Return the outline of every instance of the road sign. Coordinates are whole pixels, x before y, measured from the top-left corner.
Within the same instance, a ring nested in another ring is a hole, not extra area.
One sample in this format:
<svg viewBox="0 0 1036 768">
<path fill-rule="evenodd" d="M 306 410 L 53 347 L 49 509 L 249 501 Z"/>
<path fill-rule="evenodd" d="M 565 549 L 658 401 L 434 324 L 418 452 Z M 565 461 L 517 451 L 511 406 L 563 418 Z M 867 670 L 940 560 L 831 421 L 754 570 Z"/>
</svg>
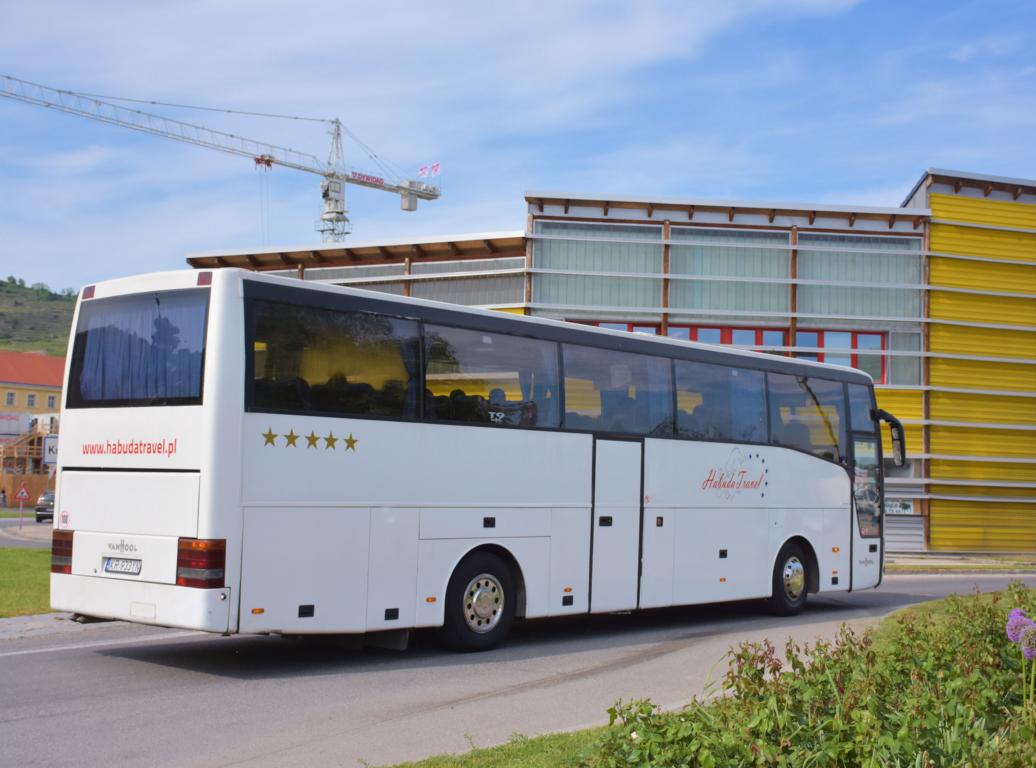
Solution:
<svg viewBox="0 0 1036 768">
<path fill-rule="evenodd" d="M 58 453 L 58 435 L 52 434 L 44 436 L 43 441 L 43 463 L 48 466 L 56 465 Z"/>
<path fill-rule="evenodd" d="M 20 502 L 24 502 L 30 500 L 30 496 L 25 485 L 23 483 L 15 495 L 15 499 Z"/>
</svg>

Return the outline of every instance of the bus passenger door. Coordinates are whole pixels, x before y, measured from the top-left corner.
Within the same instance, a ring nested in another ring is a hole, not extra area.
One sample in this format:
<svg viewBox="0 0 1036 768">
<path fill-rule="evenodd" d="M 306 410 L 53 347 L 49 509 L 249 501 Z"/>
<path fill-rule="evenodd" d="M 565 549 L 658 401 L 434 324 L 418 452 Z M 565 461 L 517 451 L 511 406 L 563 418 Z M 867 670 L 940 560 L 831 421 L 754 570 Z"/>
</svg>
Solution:
<svg viewBox="0 0 1036 768">
<path fill-rule="evenodd" d="M 590 592 L 591 612 L 607 612 L 633 609 L 637 607 L 640 548 L 640 530 L 642 479 L 642 443 L 637 441 L 596 440 L 595 444 L 591 579 Z"/>
<path fill-rule="evenodd" d="M 854 590 L 878 586 L 881 578 L 883 540 L 882 536 L 884 500 L 882 496 L 883 485 L 880 444 L 876 436 L 853 433 L 853 473 L 852 572 L 851 585 Z"/>
</svg>

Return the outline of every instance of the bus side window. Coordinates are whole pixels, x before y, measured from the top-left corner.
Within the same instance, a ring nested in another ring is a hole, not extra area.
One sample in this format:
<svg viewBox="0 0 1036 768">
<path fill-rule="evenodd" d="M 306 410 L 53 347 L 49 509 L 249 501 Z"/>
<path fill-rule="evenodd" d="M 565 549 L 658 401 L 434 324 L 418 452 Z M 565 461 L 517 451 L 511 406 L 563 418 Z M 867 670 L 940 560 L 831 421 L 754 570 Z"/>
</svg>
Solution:
<svg viewBox="0 0 1036 768">
<path fill-rule="evenodd" d="M 418 391 L 418 330 L 416 322 L 371 313 L 342 311 L 256 301 L 254 305 L 252 405 L 259 408 L 344 415 L 371 415 L 393 417 L 412 417 L 417 415 Z"/>
<path fill-rule="evenodd" d="M 669 359 L 576 345 L 563 344 L 565 380 L 566 428 L 643 435 L 671 435 L 673 430 L 672 386 Z"/>
<path fill-rule="evenodd" d="M 502 334 L 426 324 L 424 328 L 426 418 L 438 420 L 495 424 L 501 426 L 559 427 L 557 345 L 552 342 Z"/>
<path fill-rule="evenodd" d="M 677 429 L 680 436 L 704 440 L 732 440 L 754 442 L 766 441 L 765 381 L 763 372 L 703 363 L 677 361 L 675 365 L 677 400 Z"/>
<path fill-rule="evenodd" d="M 841 383 L 816 378 L 774 373 L 768 373 L 771 443 L 796 448 L 835 462 L 841 461 L 846 455 L 846 428 L 844 395 Z"/>
<path fill-rule="evenodd" d="M 849 384 L 848 389 L 851 429 L 855 432 L 873 433 L 877 431 L 877 424 L 872 416 L 872 402 L 869 388 L 863 385 L 855 384 Z"/>
</svg>

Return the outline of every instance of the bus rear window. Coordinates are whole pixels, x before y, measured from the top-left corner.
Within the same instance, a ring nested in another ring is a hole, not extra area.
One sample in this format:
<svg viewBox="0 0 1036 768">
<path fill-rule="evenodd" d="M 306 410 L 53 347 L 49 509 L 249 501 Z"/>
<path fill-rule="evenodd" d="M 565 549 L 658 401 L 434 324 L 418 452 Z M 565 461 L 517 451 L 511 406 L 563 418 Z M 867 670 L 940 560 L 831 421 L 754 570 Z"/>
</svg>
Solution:
<svg viewBox="0 0 1036 768">
<path fill-rule="evenodd" d="M 207 288 L 172 291 L 153 292 L 86 301 L 81 304 L 70 367 L 67 408 L 201 404 L 202 377 L 209 292 Z"/>
</svg>

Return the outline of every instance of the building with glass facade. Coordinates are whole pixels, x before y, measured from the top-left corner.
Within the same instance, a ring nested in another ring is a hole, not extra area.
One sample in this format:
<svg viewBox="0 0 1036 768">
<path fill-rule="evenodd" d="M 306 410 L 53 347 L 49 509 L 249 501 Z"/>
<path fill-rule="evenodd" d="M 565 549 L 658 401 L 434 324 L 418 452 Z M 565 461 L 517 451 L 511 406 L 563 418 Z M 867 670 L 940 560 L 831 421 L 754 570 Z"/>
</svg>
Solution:
<svg viewBox="0 0 1036 768">
<path fill-rule="evenodd" d="M 873 375 L 880 404 L 907 424 L 908 465 L 887 468 L 890 549 L 1036 551 L 1036 181 L 932 169 L 926 172 L 901 206 L 888 208 L 705 200 L 692 198 L 607 198 L 598 195 L 527 192 L 527 224 L 522 231 L 299 249 L 199 254 L 188 259 L 197 268 L 235 267 L 284 272 L 307 279 L 716 344 L 724 344 L 859 368 Z"/>
</svg>

